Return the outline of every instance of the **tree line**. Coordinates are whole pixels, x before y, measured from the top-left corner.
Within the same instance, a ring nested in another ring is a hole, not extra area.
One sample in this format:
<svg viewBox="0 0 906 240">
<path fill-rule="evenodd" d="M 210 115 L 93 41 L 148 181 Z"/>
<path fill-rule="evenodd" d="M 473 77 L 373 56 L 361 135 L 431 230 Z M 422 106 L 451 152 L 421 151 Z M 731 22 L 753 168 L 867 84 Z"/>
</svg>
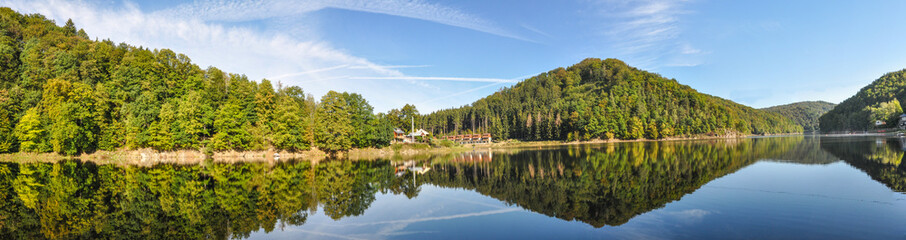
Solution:
<svg viewBox="0 0 906 240">
<path fill-rule="evenodd" d="M 879 127 L 893 127 L 897 125 L 899 115 L 903 113 L 902 100 L 906 100 L 906 69 L 899 71 L 888 73 L 864 87 L 853 96 L 843 101 L 833 109 L 822 116 L 819 121 L 821 132 L 853 131 L 863 131 L 875 128 L 876 121 L 881 121 L 886 123 Z"/>
<path fill-rule="evenodd" d="M 690 87 L 659 75 L 634 68 L 617 59 L 600 59 L 590 58 L 568 68 L 558 68 L 523 81 L 463 107 L 440 110 L 422 117 L 421 126 L 436 134 L 445 135 L 471 133 L 491 133 L 498 139 L 552 140 L 627 139 L 655 139 L 701 135 L 750 134 L 769 134 L 802 132 L 803 128 L 789 119 L 778 114 L 752 108 L 721 98 L 700 93 Z"/>
<path fill-rule="evenodd" d="M 115 44 L 111 40 L 93 41 L 70 20 L 62 28 L 39 14 L 22 15 L 8 8 L 0 8 L 0 99 L 0 152 L 54 152 L 71 155 L 102 150 L 153 148 L 158 150 L 201 149 L 208 151 L 279 149 L 293 151 L 309 150 L 313 147 L 330 152 L 356 148 L 388 146 L 392 137 L 392 119 L 383 114 L 374 114 L 372 107 L 360 94 L 329 92 L 318 100 L 297 86 L 283 86 L 265 79 L 255 82 L 243 75 L 227 73 L 213 67 L 203 69 L 192 63 L 189 57 L 166 49 L 152 50 L 123 43 Z"/>
<path fill-rule="evenodd" d="M 801 126 L 805 132 L 817 132 L 819 129 L 819 119 L 823 114 L 828 112 L 836 106 L 836 104 L 823 101 L 805 101 L 765 108 L 763 110 L 776 113 L 789 118 Z"/>
<path fill-rule="evenodd" d="M 283 86 L 265 79 L 253 82 L 244 75 L 223 72 L 215 67 L 199 68 L 186 56 L 167 49 L 148 49 L 105 40 L 92 40 L 71 21 L 60 27 L 40 14 L 21 15 L 8 8 L 0 8 L 0 90 L 0 152 L 54 152 L 71 155 L 100 150 L 151 148 L 164 151 L 191 149 L 210 151 L 275 149 L 302 152 L 314 147 L 329 152 L 368 147 L 389 146 L 393 128 L 409 129 L 413 122 L 436 135 L 491 133 L 498 139 L 549 140 L 628 139 L 655 139 L 701 135 L 756 134 L 803 132 L 801 127 L 783 116 L 744 106 L 728 100 L 700 93 L 671 79 L 631 67 L 616 59 L 588 59 L 568 68 L 559 68 L 525 80 L 466 106 L 421 114 L 412 104 L 378 114 L 360 94 L 331 92 L 317 99 L 296 86 Z"/>
</svg>

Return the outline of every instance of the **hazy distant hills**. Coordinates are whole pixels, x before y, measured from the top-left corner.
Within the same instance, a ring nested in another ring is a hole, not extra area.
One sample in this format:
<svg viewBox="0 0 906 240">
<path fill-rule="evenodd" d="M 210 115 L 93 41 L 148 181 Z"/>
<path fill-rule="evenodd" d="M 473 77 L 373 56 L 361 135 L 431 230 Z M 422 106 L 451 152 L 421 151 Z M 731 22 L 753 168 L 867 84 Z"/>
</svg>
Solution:
<svg viewBox="0 0 906 240">
<path fill-rule="evenodd" d="M 903 113 L 903 109 L 901 103 L 906 97 L 906 69 L 899 71 L 888 73 L 863 88 L 853 96 L 847 99 L 828 112 L 820 118 L 820 129 L 822 132 L 843 131 L 853 131 L 866 130 L 874 127 L 875 120 L 887 121 L 887 127 L 891 127 L 895 125 L 897 116 Z"/>
<path fill-rule="evenodd" d="M 803 127 L 804 131 L 809 132 L 816 132 L 819 128 L 819 119 L 823 114 L 828 112 L 836 106 L 836 104 L 823 101 L 804 101 L 789 104 L 770 107 L 761 109 L 763 110 L 779 114 L 792 120 Z"/>
<path fill-rule="evenodd" d="M 632 67 L 619 60 L 588 58 L 568 68 L 558 68 L 525 80 L 512 87 L 505 88 L 468 106 L 437 111 L 424 117 L 425 126 L 436 134 L 464 133 L 473 131 L 490 132 L 499 137 L 533 140 L 574 140 L 619 138 L 623 139 L 658 138 L 707 134 L 764 134 L 802 132 L 802 128 L 795 122 L 777 113 L 756 109 L 721 98 L 701 93 L 672 79 Z"/>
</svg>

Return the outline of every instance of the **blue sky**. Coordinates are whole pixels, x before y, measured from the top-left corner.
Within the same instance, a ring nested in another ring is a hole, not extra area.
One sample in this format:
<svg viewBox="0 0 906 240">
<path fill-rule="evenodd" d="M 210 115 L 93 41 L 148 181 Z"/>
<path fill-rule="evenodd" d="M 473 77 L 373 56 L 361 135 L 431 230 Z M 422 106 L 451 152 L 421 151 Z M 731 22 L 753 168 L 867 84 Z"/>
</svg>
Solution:
<svg viewBox="0 0 906 240">
<path fill-rule="evenodd" d="M 806 100 L 822 100 L 838 103 L 885 73 L 906 68 L 906 1 L 713 1 L 701 0 L 675 1 L 656 0 L 612 1 L 453 1 L 369 0 L 253 1 L 232 0 L 164 1 L 124 1 L 10 0 L 0 4 L 24 13 L 40 13 L 61 23 L 70 18 L 93 37 L 155 48 L 167 48 L 185 54 L 202 67 L 215 66 L 229 72 L 245 74 L 255 80 L 266 78 L 288 85 L 297 85 L 318 98 L 329 90 L 357 92 L 365 96 L 377 110 L 383 112 L 412 102 L 424 113 L 468 104 L 516 81 L 559 67 L 566 67 L 589 57 L 621 59 L 633 66 L 673 78 L 700 91 L 758 108 Z"/>
</svg>

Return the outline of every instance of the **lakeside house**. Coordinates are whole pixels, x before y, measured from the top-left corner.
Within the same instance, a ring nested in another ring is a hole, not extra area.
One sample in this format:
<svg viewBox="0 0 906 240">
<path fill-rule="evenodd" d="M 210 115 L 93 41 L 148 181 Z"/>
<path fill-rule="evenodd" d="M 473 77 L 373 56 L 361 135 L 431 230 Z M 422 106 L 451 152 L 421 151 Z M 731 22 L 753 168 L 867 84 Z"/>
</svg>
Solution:
<svg viewBox="0 0 906 240">
<path fill-rule="evenodd" d="M 399 128 L 395 128 L 393 132 L 394 136 L 394 141 L 401 142 L 405 142 L 406 137 L 406 133 L 401 129 Z"/>
<path fill-rule="evenodd" d="M 429 135 L 430 135 L 430 133 L 423 129 L 419 129 L 414 132 L 409 134 L 408 136 L 413 138 L 416 137 L 425 137 Z"/>
<path fill-rule="evenodd" d="M 419 138 L 423 139 L 427 137 L 431 134 L 430 133 L 423 129 L 419 129 L 411 133 L 406 136 L 407 143 L 416 143 Z"/>
<path fill-rule="evenodd" d="M 400 143 L 415 143 L 419 137 L 424 138 L 428 137 L 430 134 L 429 132 L 423 129 L 419 129 L 411 133 L 407 134 L 400 128 L 396 128 L 393 133 L 394 135 L 394 141 Z"/>
</svg>

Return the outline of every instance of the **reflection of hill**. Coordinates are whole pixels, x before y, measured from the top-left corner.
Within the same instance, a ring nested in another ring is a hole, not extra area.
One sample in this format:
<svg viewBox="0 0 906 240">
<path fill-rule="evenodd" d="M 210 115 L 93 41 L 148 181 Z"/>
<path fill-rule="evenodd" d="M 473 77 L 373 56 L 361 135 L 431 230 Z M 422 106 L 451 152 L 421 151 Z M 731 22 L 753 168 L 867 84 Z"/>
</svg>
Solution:
<svg viewBox="0 0 906 240">
<path fill-rule="evenodd" d="M 821 138 L 821 147 L 827 151 L 842 159 L 847 163 L 865 172 L 873 179 L 884 184 L 895 191 L 902 192 L 906 192 L 906 165 L 903 160 L 905 155 L 903 149 L 904 144 L 903 139 L 861 137 L 863 138 Z"/>
<path fill-rule="evenodd" d="M 792 137 L 786 137 L 779 141 L 787 141 L 796 142 L 796 139 L 801 139 L 798 143 L 782 144 L 778 146 L 783 148 L 782 153 L 774 156 L 770 156 L 766 161 L 785 162 L 803 164 L 828 164 L 840 161 L 837 157 L 821 148 L 820 144 L 821 142 L 818 137 L 800 136 L 796 136 Z"/>
<path fill-rule="evenodd" d="M 439 164 L 422 179 L 435 185 L 470 189 L 532 211 L 567 220 L 579 220 L 597 227 L 622 224 L 637 215 L 659 208 L 692 192 L 711 180 L 733 172 L 766 156 L 778 155 L 785 149 L 781 147 L 799 139 L 779 138 L 763 138 L 723 141 L 626 143 L 600 146 L 576 146 L 566 149 L 546 151 L 525 151 L 510 155 L 499 154 L 494 156 L 494 161 L 463 164 L 454 162 Z"/>
<path fill-rule="evenodd" d="M 851 149 L 828 142 L 801 137 L 724 140 L 628 143 L 572 146 L 551 149 L 504 152 L 479 151 L 437 155 L 409 161 L 386 160 L 358 161 L 291 162 L 246 164 L 160 165 L 149 167 L 114 165 L 97 165 L 75 161 L 24 164 L 0 163 L 0 239 L 71 238 L 150 238 L 183 239 L 241 237 L 259 230 L 269 232 L 284 225 L 304 225 L 310 213 L 319 209 L 332 219 L 361 215 L 373 203 L 377 192 L 401 194 L 411 198 L 417 198 L 423 184 L 469 189 L 532 211 L 567 220 L 578 220 L 597 227 L 623 224 L 635 216 L 661 207 L 694 191 L 709 181 L 736 171 L 760 159 L 791 159 L 796 162 L 821 162 L 808 159 L 813 154 L 821 154 L 820 150 L 841 150 L 847 158 L 849 162 L 896 189 L 903 189 L 902 152 L 891 142 L 879 146 L 872 140 Z"/>
</svg>

